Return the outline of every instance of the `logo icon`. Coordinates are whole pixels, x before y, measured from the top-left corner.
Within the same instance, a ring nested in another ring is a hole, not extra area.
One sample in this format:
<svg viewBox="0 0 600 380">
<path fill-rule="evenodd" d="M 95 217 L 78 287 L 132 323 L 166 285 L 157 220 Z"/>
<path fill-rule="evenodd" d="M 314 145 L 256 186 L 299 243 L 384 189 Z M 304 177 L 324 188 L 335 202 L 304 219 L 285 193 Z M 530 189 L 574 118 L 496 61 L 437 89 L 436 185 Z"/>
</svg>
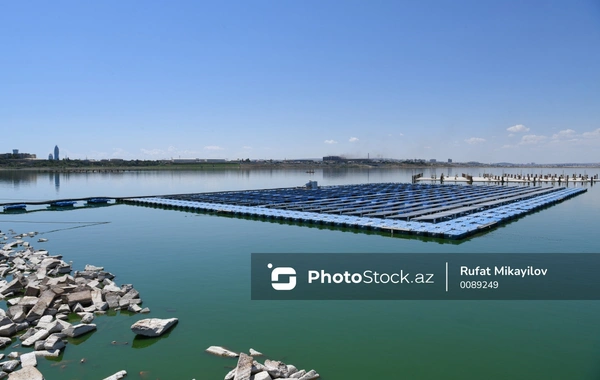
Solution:
<svg viewBox="0 0 600 380">
<path fill-rule="evenodd" d="M 273 289 L 280 291 L 288 291 L 294 289 L 296 285 L 296 272 L 294 268 L 290 267 L 278 267 L 273 269 L 271 275 L 271 281 Z M 289 276 L 288 282 L 279 282 L 279 276 Z M 270 270 L 273 266 L 270 262 L 267 266 Z"/>
</svg>

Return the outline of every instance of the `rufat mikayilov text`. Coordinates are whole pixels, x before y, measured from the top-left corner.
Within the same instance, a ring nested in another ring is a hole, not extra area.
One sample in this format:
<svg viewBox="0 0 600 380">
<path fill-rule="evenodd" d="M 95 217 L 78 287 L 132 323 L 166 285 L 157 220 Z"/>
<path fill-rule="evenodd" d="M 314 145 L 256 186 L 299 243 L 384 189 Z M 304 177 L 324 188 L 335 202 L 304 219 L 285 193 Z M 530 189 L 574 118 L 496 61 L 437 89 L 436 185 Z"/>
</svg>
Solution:
<svg viewBox="0 0 600 380">
<path fill-rule="evenodd" d="M 520 277 L 535 276 L 546 276 L 548 271 L 546 268 L 536 268 L 533 266 L 527 266 L 523 268 L 517 268 L 509 266 L 479 267 L 479 266 L 472 268 L 465 266 L 460 266 L 460 275 L 471 276 L 516 276 Z"/>
<path fill-rule="evenodd" d="M 434 274 L 428 273 L 413 273 L 402 271 L 391 273 L 382 273 L 371 270 L 366 270 L 362 272 L 356 272 L 352 273 L 345 271 L 342 273 L 330 273 L 323 270 L 308 270 L 308 283 L 333 284 L 434 284 Z"/>
</svg>

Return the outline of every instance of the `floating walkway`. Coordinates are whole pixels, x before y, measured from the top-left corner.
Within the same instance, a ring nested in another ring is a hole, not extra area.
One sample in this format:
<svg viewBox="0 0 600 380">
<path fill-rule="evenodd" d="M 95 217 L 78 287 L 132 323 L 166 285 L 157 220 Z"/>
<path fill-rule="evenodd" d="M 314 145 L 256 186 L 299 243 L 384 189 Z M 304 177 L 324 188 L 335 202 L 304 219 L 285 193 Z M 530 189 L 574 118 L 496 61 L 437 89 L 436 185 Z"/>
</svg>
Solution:
<svg viewBox="0 0 600 380">
<path fill-rule="evenodd" d="M 13 202 L 5 203 L 0 203 L 3 208 L 4 213 L 22 213 L 33 212 L 26 209 L 28 205 L 40 206 L 41 205 L 47 205 L 49 210 L 56 210 L 79 209 L 90 207 L 95 207 L 109 205 L 113 205 L 120 198 L 94 197 L 88 197 L 84 198 L 37 201 L 25 201 L 17 203 Z M 78 201 L 87 201 L 81 205 Z M 43 211 L 38 209 L 32 211 Z"/>
<path fill-rule="evenodd" d="M 385 232 L 411 234 L 453 239 L 460 239 L 496 225 L 587 191 L 582 188 L 529 187 L 513 186 L 478 186 L 385 183 L 320 187 L 316 189 L 294 188 L 194 194 L 124 199 L 124 203 L 169 207 L 186 210 L 222 213 L 243 216 L 250 216 L 347 227 L 366 228 Z"/>
</svg>

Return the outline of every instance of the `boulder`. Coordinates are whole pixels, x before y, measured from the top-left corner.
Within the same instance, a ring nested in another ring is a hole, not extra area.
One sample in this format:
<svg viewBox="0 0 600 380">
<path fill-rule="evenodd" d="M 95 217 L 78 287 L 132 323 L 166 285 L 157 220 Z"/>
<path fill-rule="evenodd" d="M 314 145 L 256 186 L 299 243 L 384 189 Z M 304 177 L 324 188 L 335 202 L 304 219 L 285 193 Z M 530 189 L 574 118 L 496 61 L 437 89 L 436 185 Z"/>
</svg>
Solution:
<svg viewBox="0 0 600 380">
<path fill-rule="evenodd" d="M 237 368 L 232 369 L 224 378 L 224 380 L 233 380 L 235 375 L 236 369 Z"/>
<path fill-rule="evenodd" d="M 281 378 L 288 377 L 288 368 L 285 363 L 284 363 L 280 361 L 275 361 L 267 359 L 264 364 L 269 375 L 274 378 Z"/>
<path fill-rule="evenodd" d="M 264 355 L 262 353 L 257 351 L 252 348 L 249 349 L 249 354 L 254 357 L 255 356 L 260 356 Z"/>
<path fill-rule="evenodd" d="M 23 322 L 26 318 L 27 313 L 27 309 L 22 305 L 14 305 L 16 306 L 11 306 L 8 308 L 7 315 L 14 322 Z M 1 325 L 5 324 L 3 320 L 0 324 Z"/>
<path fill-rule="evenodd" d="M 63 333 L 72 338 L 77 337 L 94 330 L 96 329 L 96 325 L 94 324 L 77 324 L 79 325 L 74 325 L 67 328 L 63 330 Z"/>
<path fill-rule="evenodd" d="M 164 319 L 154 318 L 150 318 L 148 319 L 143 319 L 138 321 L 131 326 L 131 330 L 136 334 L 151 337 L 156 337 L 161 335 L 171 328 L 173 326 L 179 322 L 177 318 Z"/>
<path fill-rule="evenodd" d="M 0 337 L 11 337 L 15 335 L 17 331 L 16 324 L 12 323 L 0 327 Z"/>
<path fill-rule="evenodd" d="M 122 370 L 110 376 L 103 379 L 104 380 L 117 380 L 121 379 L 127 375 L 127 372 L 124 370 Z"/>
<path fill-rule="evenodd" d="M 87 264 L 84 269 L 86 271 L 100 271 L 104 270 L 104 267 L 100 267 L 88 264 Z"/>
<path fill-rule="evenodd" d="M 298 379 L 305 375 L 306 373 L 307 372 L 303 369 L 289 376 L 291 377 L 289 378 Z"/>
<path fill-rule="evenodd" d="M 308 372 L 303 376 L 298 379 L 300 380 L 314 380 L 319 378 L 320 376 L 315 370 L 311 370 Z"/>
<path fill-rule="evenodd" d="M 85 312 L 87 313 L 80 314 L 82 319 L 81 318 L 81 323 L 89 324 L 89 323 L 93 322 L 94 318 L 95 318 L 93 313 L 89 313 Z"/>
<path fill-rule="evenodd" d="M 25 291 L 25 296 L 33 296 L 37 297 L 40 293 L 40 289 L 39 286 L 33 285 L 28 285 Z"/>
<path fill-rule="evenodd" d="M 294 375 L 293 374 L 298 372 L 298 370 L 294 365 L 288 364 L 287 366 L 287 370 L 288 376 Z"/>
<path fill-rule="evenodd" d="M 253 364 L 253 357 L 249 356 L 244 353 L 240 353 L 237 365 L 235 371 L 234 380 L 250 380 L 251 372 Z"/>
<path fill-rule="evenodd" d="M 40 296 L 37 302 L 33 308 L 29 312 L 26 317 L 26 320 L 30 322 L 36 320 L 40 318 L 44 315 L 47 308 L 52 302 L 57 295 L 51 290 L 45 290 Z"/>
<path fill-rule="evenodd" d="M 27 352 L 29 353 L 22 354 L 20 357 L 21 364 L 23 368 L 27 367 L 29 366 L 34 367 L 38 364 L 37 363 L 36 357 L 34 352 Z"/>
<path fill-rule="evenodd" d="M 263 371 L 256 374 L 251 377 L 250 380 L 272 380 L 271 376 L 266 372 Z"/>
<path fill-rule="evenodd" d="M 142 308 L 139 306 L 135 304 L 130 304 L 127 309 L 128 311 L 132 312 L 137 313 L 141 312 Z"/>
<path fill-rule="evenodd" d="M 0 316 L 0 327 L 12 324 L 13 322 L 10 317 L 6 316 Z"/>
<path fill-rule="evenodd" d="M 57 349 L 56 350 L 50 351 L 47 350 L 35 351 L 36 356 L 43 357 L 57 357 L 60 355 L 61 351 Z"/>
<path fill-rule="evenodd" d="M 31 346 L 37 341 L 46 339 L 50 333 L 49 332 L 49 331 L 44 329 L 40 329 L 31 336 L 22 341 L 22 346 Z"/>
<path fill-rule="evenodd" d="M 107 303 L 109 308 L 113 309 L 117 309 L 119 306 L 119 300 L 120 298 L 118 294 L 112 293 L 106 293 L 105 295 L 105 299 Z"/>
<path fill-rule="evenodd" d="M 206 352 L 219 356 L 230 357 L 236 357 L 239 355 L 236 353 L 231 351 L 224 348 L 220 346 L 210 346 L 210 347 L 206 349 Z"/>
<path fill-rule="evenodd" d="M 0 349 L 2 349 L 8 346 L 12 343 L 12 339 L 7 337 L 0 337 Z"/>
<path fill-rule="evenodd" d="M 20 362 L 19 360 L 11 360 L 1 363 L 2 369 L 3 371 L 8 372 L 12 372 L 19 366 Z"/>
<path fill-rule="evenodd" d="M 63 296 L 63 301 L 72 307 L 77 304 L 86 305 L 90 305 L 92 302 L 92 296 L 90 290 L 84 290 L 68 294 L 65 296 Z"/>
<path fill-rule="evenodd" d="M 7 295 L 8 293 L 15 292 L 19 291 L 24 289 L 25 285 L 26 285 L 25 280 L 18 276 L 17 277 L 1 288 L 0 289 L 0 294 Z"/>
<path fill-rule="evenodd" d="M 14 372 L 9 375 L 9 380 L 44 380 L 42 373 L 33 366 L 28 366 Z"/>
<path fill-rule="evenodd" d="M 51 334 L 43 343 L 43 348 L 46 350 L 50 351 L 59 350 L 65 347 L 65 342 L 61 339 L 60 335 L 55 334 Z"/>
</svg>

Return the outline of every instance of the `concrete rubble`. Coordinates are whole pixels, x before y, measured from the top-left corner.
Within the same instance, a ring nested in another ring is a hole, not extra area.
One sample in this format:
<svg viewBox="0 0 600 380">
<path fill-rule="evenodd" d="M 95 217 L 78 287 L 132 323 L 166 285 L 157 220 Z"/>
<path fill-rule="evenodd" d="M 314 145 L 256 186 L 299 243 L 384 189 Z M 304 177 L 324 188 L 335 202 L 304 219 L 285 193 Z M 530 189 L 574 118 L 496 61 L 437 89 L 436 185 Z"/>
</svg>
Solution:
<svg viewBox="0 0 600 380">
<path fill-rule="evenodd" d="M 70 263 L 65 262 L 60 255 L 52 256 L 45 250 L 35 250 L 30 244 L 22 239 L 36 236 L 36 232 L 11 236 L 15 241 L 7 242 L 8 236 L 0 231 L 0 238 L 6 242 L 0 248 L 0 300 L 6 300 L 7 310 L 0 309 L 0 350 L 12 344 L 12 339 L 17 338 L 23 348 L 30 348 L 28 352 L 12 352 L 4 358 L 4 354 L 0 354 L 0 378 L 38 380 L 44 380 L 43 375 L 35 368 L 38 358 L 49 357 L 58 357 L 67 344 L 67 337 L 75 338 L 96 330 L 96 324 L 92 323 L 95 315 L 105 313 L 108 309 L 125 310 L 136 313 L 149 312 L 148 308 L 143 309 L 139 306 L 142 302 L 138 291 L 129 284 L 119 286 L 112 280 L 116 277 L 102 267 L 87 264 L 83 271 L 73 271 Z M 81 324 L 72 324 L 65 321 L 76 312 L 81 318 Z M 106 379 L 120 379 L 126 375 L 126 371 L 120 371 Z M 163 326 L 163 332 L 176 323 L 178 319 L 174 318 L 168 326 Z M 39 238 L 38 242 L 44 242 L 48 239 Z"/>
<path fill-rule="evenodd" d="M 267 359 L 262 364 L 254 360 L 252 355 L 248 355 L 244 353 L 236 354 L 220 346 L 211 346 L 206 351 L 215 355 L 231 357 L 233 354 L 239 356 L 237 366 L 224 376 L 224 380 L 270 380 L 282 378 L 288 378 L 302 380 L 314 380 L 321 377 L 313 368 L 307 372 L 305 369 L 299 370 L 294 365 L 288 364 L 278 361 Z M 254 349 L 250 349 L 250 353 L 254 352 L 260 355 L 264 355 Z M 230 353 L 226 355 L 222 352 Z"/>
</svg>

